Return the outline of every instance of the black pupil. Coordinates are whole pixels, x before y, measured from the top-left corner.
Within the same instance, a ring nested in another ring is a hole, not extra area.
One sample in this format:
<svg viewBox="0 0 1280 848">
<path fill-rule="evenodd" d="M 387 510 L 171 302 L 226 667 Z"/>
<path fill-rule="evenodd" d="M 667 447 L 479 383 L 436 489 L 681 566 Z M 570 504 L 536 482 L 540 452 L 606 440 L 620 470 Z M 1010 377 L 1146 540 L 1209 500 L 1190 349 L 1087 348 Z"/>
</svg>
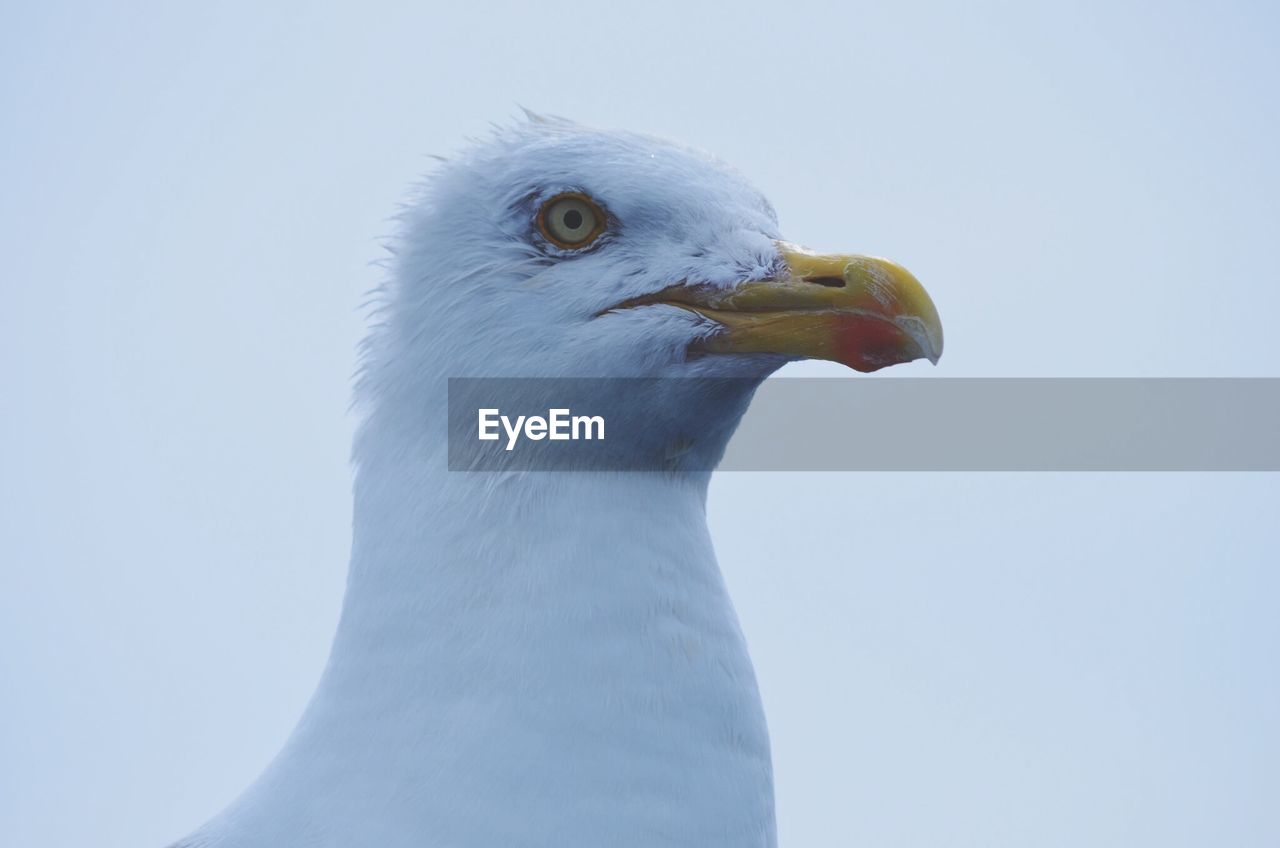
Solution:
<svg viewBox="0 0 1280 848">
<path fill-rule="evenodd" d="M 575 230 L 581 227 L 583 223 L 583 214 L 578 210 L 572 209 L 564 213 L 563 222 L 566 227 L 571 230 Z"/>
</svg>

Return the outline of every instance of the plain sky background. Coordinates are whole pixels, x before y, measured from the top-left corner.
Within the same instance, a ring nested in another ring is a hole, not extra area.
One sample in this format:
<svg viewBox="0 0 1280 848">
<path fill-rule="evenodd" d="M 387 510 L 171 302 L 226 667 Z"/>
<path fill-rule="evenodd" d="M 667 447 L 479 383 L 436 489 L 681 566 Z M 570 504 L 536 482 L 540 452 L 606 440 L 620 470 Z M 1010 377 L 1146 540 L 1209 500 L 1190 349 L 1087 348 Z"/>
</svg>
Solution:
<svg viewBox="0 0 1280 848">
<path fill-rule="evenodd" d="M 3 3 L 0 24 L 0 845 L 158 847 L 196 827 L 246 786 L 285 738 L 317 679 L 337 617 L 349 545 L 348 395 L 364 293 L 379 280 L 379 241 L 407 185 L 444 155 L 526 106 L 596 125 L 650 132 L 709 149 L 737 166 L 773 199 L 788 238 L 816 248 L 880 253 L 908 265 L 934 294 L 948 334 L 942 365 L 894 368 L 894 376 L 1280 376 L 1275 324 L 1280 316 L 1280 8 L 1271 3 L 579 3 Z M 722 474 L 713 482 L 709 520 L 757 665 L 772 730 L 782 846 L 1277 846 L 1280 838 L 1280 479 L 1271 474 Z M 803 364 L 786 373 L 845 376 L 836 366 Z"/>
</svg>

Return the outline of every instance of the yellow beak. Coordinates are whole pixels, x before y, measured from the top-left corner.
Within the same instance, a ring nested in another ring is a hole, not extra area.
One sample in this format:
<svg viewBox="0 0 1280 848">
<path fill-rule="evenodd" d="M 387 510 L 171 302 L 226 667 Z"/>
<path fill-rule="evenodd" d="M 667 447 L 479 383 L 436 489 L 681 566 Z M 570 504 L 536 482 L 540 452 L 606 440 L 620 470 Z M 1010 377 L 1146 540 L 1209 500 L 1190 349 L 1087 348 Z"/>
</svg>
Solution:
<svg viewBox="0 0 1280 848">
<path fill-rule="evenodd" d="M 676 286 L 626 305 L 666 303 L 688 309 L 721 324 L 724 330 L 701 341 L 696 348 L 714 353 L 770 353 L 835 361 L 865 373 L 924 357 L 936 364 L 943 350 L 943 331 L 936 308 L 924 288 L 905 268 L 887 260 L 859 255 L 815 254 L 790 244 L 779 243 L 788 271 L 774 279 L 742 283 L 728 290 L 701 286 Z"/>
</svg>

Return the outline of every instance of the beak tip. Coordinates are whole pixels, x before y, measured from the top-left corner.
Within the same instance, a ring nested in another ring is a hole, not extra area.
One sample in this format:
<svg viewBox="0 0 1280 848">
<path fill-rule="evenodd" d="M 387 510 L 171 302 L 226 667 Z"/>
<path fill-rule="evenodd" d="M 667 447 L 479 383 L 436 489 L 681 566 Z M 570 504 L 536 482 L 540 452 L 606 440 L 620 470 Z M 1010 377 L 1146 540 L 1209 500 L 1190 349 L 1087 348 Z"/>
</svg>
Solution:
<svg viewBox="0 0 1280 848">
<path fill-rule="evenodd" d="M 915 354 L 911 359 L 928 359 L 934 366 L 938 365 L 943 352 L 940 323 L 934 316 L 931 320 L 915 315 L 899 317 L 895 322 L 909 350 Z"/>
<path fill-rule="evenodd" d="M 930 361 L 932 365 L 937 366 L 943 353 L 943 346 L 940 339 L 936 340 L 930 338 L 930 343 L 926 352 L 926 358 Z"/>
</svg>

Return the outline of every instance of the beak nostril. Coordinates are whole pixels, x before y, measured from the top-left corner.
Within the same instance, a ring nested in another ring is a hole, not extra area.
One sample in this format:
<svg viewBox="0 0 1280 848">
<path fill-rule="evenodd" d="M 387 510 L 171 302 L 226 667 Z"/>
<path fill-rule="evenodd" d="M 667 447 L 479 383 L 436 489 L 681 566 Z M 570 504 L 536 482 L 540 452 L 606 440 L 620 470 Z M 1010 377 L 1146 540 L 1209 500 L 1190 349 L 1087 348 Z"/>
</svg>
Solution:
<svg viewBox="0 0 1280 848">
<path fill-rule="evenodd" d="M 823 276 L 811 275 L 801 278 L 806 282 L 832 288 L 843 288 L 847 285 L 842 277 L 832 276 Z"/>
</svg>

